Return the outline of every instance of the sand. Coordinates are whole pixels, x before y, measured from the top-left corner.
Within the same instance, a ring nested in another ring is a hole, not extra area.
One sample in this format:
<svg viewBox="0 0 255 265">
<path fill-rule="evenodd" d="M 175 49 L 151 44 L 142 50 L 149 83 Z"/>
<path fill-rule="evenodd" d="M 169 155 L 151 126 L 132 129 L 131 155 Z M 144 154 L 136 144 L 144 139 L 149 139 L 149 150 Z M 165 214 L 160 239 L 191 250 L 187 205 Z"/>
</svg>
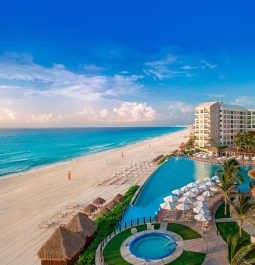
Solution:
<svg viewBox="0 0 255 265">
<path fill-rule="evenodd" d="M 87 156 L 81 157 L 62 163 L 55 164 L 37 169 L 18 174 L 0 178 L 0 263 L 4 265 L 28 265 L 41 264 L 36 254 L 40 247 L 47 239 L 59 224 L 67 222 L 80 208 L 73 208 L 76 204 L 85 205 L 89 203 L 98 196 L 105 198 L 108 201 L 118 193 L 123 193 L 134 183 L 142 184 L 155 168 L 151 167 L 143 177 L 122 183 L 122 181 L 110 185 L 111 181 L 107 181 L 116 172 L 127 167 L 131 164 L 144 161 L 151 160 L 160 154 L 165 154 L 177 148 L 181 142 L 186 141 L 192 129 L 188 128 L 185 130 L 123 147 Z M 68 169 L 72 171 L 72 179 L 68 181 L 67 176 Z M 45 223 L 53 223 L 50 228 L 42 228 Z"/>
</svg>

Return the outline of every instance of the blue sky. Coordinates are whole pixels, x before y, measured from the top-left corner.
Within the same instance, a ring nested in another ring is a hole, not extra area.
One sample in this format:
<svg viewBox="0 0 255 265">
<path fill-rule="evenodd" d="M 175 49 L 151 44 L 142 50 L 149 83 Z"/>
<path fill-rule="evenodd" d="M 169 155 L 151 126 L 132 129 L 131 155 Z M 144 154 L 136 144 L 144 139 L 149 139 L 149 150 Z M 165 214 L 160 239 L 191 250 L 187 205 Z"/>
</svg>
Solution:
<svg viewBox="0 0 255 265">
<path fill-rule="evenodd" d="M 200 102 L 220 100 L 232 104 L 236 104 L 255 108 L 255 30 L 254 1 L 182 1 L 108 1 L 40 1 L 6 1 L 1 3 L 0 18 L 0 127 L 21 126 L 29 127 L 58 126 L 114 126 L 191 124 L 193 120 L 194 106 Z"/>
</svg>

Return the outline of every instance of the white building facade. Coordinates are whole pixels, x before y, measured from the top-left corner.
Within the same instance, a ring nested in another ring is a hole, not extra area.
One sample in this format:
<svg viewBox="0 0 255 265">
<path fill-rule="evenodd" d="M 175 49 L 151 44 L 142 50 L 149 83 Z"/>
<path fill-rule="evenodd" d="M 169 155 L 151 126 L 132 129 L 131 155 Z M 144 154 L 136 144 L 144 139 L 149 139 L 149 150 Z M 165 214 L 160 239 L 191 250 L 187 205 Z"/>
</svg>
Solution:
<svg viewBox="0 0 255 265">
<path fill-rule="evenodd" d="M 199 147 L 213 146 L 224 145 L 233 146 L 234 142 L 234 138 L 236 134 L 241 132 L 248 131 L 255 131 L 255 110 L 249 110 L 242 107 L 231 105 L 225 105 L 221 102 L 207 102 L 203 103 L 196 107 L 195 114 L 195 118 L 194 133 L 196 137 L 195 145 Z"/>
</svg>

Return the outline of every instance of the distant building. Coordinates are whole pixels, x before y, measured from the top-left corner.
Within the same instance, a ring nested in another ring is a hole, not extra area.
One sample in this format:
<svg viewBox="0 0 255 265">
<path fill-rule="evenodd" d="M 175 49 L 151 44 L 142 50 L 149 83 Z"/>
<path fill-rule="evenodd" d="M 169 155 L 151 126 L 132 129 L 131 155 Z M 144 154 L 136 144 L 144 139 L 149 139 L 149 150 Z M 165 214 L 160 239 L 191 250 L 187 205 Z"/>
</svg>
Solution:
<svg viewBox="0 0 255 265">
<path fill-rule="evenodd" d="M 225 105 L 221 102 L 206 102 L 196 107 L 195 114 L 195 120 L 194 131 L 196 138 L 195 144 L 199 147 L 214 146 L 221 145 L 225 145 L 232 146 L 234 143 L 234 138 L 236 134 L 242 132 L 247 131 L 251 131 L 255 132 L 255 110 L 249 110 L 243 107 L 231 105 Z"/>
</svg>

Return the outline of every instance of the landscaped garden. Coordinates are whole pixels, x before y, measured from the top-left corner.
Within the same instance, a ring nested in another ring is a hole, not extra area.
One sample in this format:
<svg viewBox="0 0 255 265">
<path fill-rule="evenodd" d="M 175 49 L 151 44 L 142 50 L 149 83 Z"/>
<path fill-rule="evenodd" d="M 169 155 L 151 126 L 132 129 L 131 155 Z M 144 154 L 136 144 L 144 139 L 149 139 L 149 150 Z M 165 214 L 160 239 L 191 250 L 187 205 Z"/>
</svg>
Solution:
<svg viewBox="0 0 255 265">
<path fill-rule="evenodd" d="M 117 235 L 111 239 L 105 247 L 103 253 L 104 259 L 108 264 L 113 265 L 128 265 L 131 264 L 124 260 L 120 253 L 120 249 L 122 244 L 127 238 L 131 236 L 131 229 L 127 229 Z M 168 264 L 175 265 L 201 265 L 205 258 L 206 254 L 204 253 L 188 251 L 183 251 L 180 257 L 179 257 L 174 261 Z M 200 234 L 188 227 L 184 225 L 172 223 L 168 225 L 167 230 L 175 233 L 180 235 L 184 240 L 192 239 L 201 238 Z M 138 232 L 143 231 L 147 229 L 147 225 L 141 225 L 136 227 Z M 154 226 L 156 230 L 159 229 L 160 225 L 156 223 Z"/>
<path fill-rule="evenodd" d="M 234 159 L 228 159 L 224 164 L 222 170 L 219 171 L 220 177 L 220 183 L 218 187 L 224 198 L 224 203 L 220 205 L 215 214 L 216 223 L 217 229 L 221 236 L 226 241 L 228 246 L 227 251 L 228 259 L 231 265 L 255 264 L 255 244 L 250 243 L 250 236 L 243 228 L 244 223 L 248 217 L 250 211 L 252 211 L 255 207 L 255 203 L 251 200 L 251 196 L 236 191 L 237 186 L 241 184 L 243 180 L 241 175 L 239 173 L 240 166 L 238 162 Z M 238 221 L 238 223 L 234 221 L 222 222 L 217 222 L 217 219 L 222 218 L 229 218 L 234 216 Z"/>
<path fill-rule="evenodd" d="M 135 193 L 139 187 L 140 186 L 132 186 L 125 194 L 125 199 L 111 210 L 110 212 L 103 214 L 100 216 L 95 220 L 97 224 L 97 230 L 95 238 L 85 251 L 85 252 L 80 255 L 79 259 L 76 263 L 76 265 L 94 265 L 95 263 L 95 258 L 96 250 L 100 243 L 109 235 L 114 231 L 116 226 L 121 218 L 126 208 L 130 202 Z"/>
</svg>

